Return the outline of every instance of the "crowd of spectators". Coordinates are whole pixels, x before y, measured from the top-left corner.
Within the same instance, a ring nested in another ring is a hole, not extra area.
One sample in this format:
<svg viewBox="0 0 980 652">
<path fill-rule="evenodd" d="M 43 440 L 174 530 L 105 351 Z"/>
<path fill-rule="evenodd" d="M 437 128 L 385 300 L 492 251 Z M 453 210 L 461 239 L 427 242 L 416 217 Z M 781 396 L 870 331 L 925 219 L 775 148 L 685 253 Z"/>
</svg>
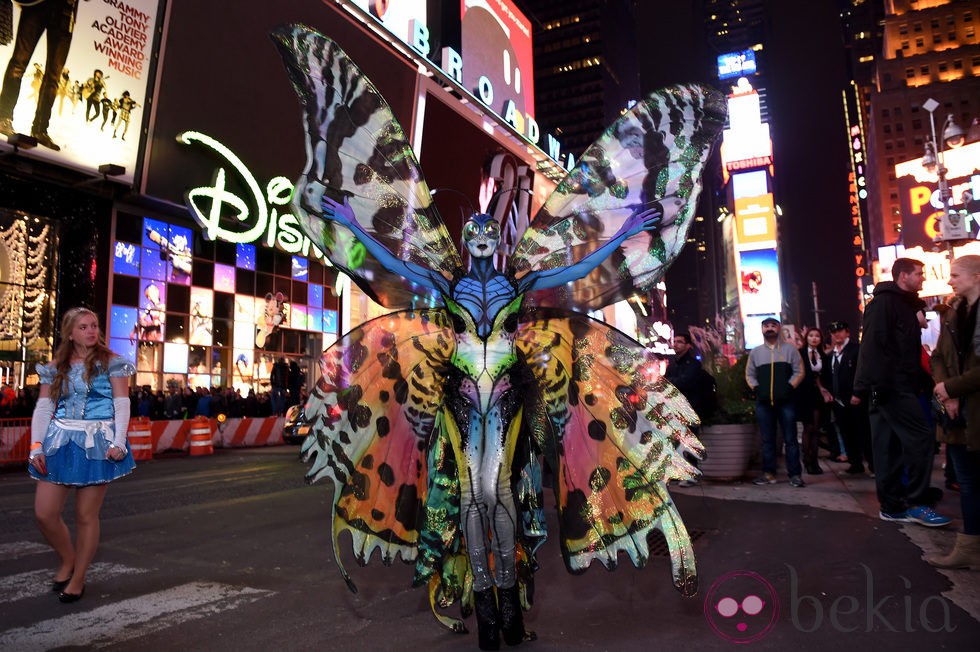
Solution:
<svg viewBox="0 0 980 652">
<path fill-rule="evenodd" d="M 153 390 L 148 384 L 130 389 L 131 417 L 147 417 L 152 420 L 189 419 L 196 416 L 215 417 L 222 413 L 229 418 L 274 416 L 270 392 L 249 390 L 244 397 L 239 389 L 215 387 L 211 388 L 201 387 L 195 388 L 171 386 L 166 390 Z M 3 384 L 0 388 L 0 418 L 31 418 L 36 401 L 37 386 L 15 389 L 11 384 Z M 304 403 L 308 395 L 304 387 L 288 392 L 284 398 L 284 409 Z"/>
<path fill-rule="evenodd" d="M 220 413 L 230 418 L 275 416 L 272 406 L 270 391 L 257 392 L 250 388 L 244 397 L 239 389 L 216 387 L 209 388 L 201 387 L 196 388 L 171 386 L 166 390 L 154 390 L 148 385 L 132 388 L 130 393 L 131 417 L 146 417 L 153 420 L 188 419 L 198 416 L 217 417 Z M 294 397 L 290 395 L 287 399 L 287 408 L 305 401 L 307 393 L 303 390 Z"/>
</svg>

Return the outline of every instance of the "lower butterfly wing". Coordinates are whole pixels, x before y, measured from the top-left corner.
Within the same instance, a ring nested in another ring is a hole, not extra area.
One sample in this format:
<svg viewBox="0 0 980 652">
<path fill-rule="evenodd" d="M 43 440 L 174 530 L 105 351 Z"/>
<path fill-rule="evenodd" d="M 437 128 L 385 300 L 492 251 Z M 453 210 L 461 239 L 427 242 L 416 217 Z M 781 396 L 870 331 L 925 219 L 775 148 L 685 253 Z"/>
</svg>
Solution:
<svg viewBox="0 0 980 652">
<path fill-rule="evenodd" d="M 675 587 L 688 596 L 697 590 L 695 563 L 690 538 L 666 488 L 667 480 L 693 478 L 698 472 L 682 456 L 686 450 L 699 457 L 703 449 L 689 428 L 698 423 L 697 416 L 675 387 L 653 373 L 653 364 L 640 344 L 605 324 L 582 315 L 556 310 L 537 310 L 533 320 L 520 326 L 517 341 L 537 382 L 537 418 L 532 418 L 536 439 L 553 466 L 559 511 L 560 539 L 566 565 L 570 572 L 584 572 L 596 559 L 608 568 L 616 567 L 618 554 L 624 551 L 638 568 L 644 566 L 649 556 L 647 538 L 655 528 L 663 533 L 670 549 Z"/>
<path fill-rule="evenodd" d="M 537 305 L 572 307 L 578 310 L 597 309 L 654 287 L 685 243 L 696 207 L 702 169 L 726 120 L 725 97 L 711 88 L 693 84 L 673 86 L 652 93 L 609 127 L 583 155 L 541 208 L 516 246 L 509 263 L 517 278 L 532 271 L 566 267 L 585 257 L 615 235 L 632 213 L 653 208 L 662 214 L 658 230 L 641 232 L 625 240 L 605 261 L 584 278 L 567 288 L 540 291 L 529 298 Z"/>
<path fill-rule="evenodd" d="M 302 176 L 297 180 L 293 198 L 294 210 L 302 229 L 335 266 L 347 273 L 372 299 L 389 308 L 435 305 L 431 289 L 412 286 L 400 275 L 389 271 L 360 243 L 351 230 L 326 216 L 321 208 L 323 198 L 349 203 L 354 218 L 367 234 L 382 244 L 397 260 L 412 263 L 451 279 L 463 267 L 454 243 L 436 210 L 407 137 L 381 93 L 333 40 L 304 25 L 288 25 L 276 29 L 272 36 L 303 107 L 307 160 Z"/>
<path fill-rule="evenodd" d="M 311 394 L 304 411 L 312 431 L 303 444 L 302 454 L 311 465 L 306 478 L 311 483 L 328 476 L 334 483 L 332 527 L 335 557 L 340 532 L 350 532 L 356 561 L 364 565 L 377 550 L 385 564 L 390 564 L 399 554 L 405 562 L 415 560 L 425 518 L 427 494 L 429 490 L 428 447 L 436 429 L 446 365 L 454 344 L 451 328 L 443 310 L 395 312 L 367 322 L 344 336 L 320 358 L 322 377 Z M 341 571 L 352 591 L 356 589 L 341 564 Z"/>
</svg>

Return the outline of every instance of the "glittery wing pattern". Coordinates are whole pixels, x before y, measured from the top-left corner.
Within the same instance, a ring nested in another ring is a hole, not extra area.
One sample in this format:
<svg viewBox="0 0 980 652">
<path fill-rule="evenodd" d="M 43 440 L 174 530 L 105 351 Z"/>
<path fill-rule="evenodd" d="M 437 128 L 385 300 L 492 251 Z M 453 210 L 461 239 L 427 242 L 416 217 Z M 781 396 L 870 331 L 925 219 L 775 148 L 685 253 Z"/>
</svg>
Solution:
<svg viewBox="0 0 980 652">
<path fill-rule="evenodd" d="M 584 572 L 596 559 L 609 569 L 616 567 L 618 554 L 624 551 L 638 568 L 644 566 L 649 556 L 647 537 L 655 528 L 664 534 L 670 551 L 675 587 L 685 595 L 692 595 L 698 590 L 693 551 L 689 536 L 667 490 L 667 480 L 692 478 L 699 472 L 683 459 L 685 449 L 699 457 L 704 451 L 689 427 L 698 423 L 697 416 L 677 389 L 655 374 L 655 363 L 640 344 L 617 330 L 584 315 L 555 309 L 536 309 L 533 320 L 520 324 L 517 341 L 536 381 L 538 392 L 532 403 L 529 427 L 555 473 L 555 491 L 559 510 L 560 544 L 568 571 Z"/>
<path fill-rule="evenodd" d="M 530 297 L 535 304 L 569 307 L 579 310 L 596 309 L 630 297 L 634 292 L 652 289 L 683 247 L 696 207 L 702 169 L 727 116 L 724 96 L 709 88 L 692 84 L 669 87 L 652 93 L 613 124 L 590 146 L 542 207 L 515 248 L 509 263 L 517 278 L 530 271 L 566 266 L 579 260 L 611 238 L 634 211 L 658 206 L 664 217 L 656 233 L 642 232 L 625 240 L 606 261 L 567 290 L 540 292 Z"/>
<path fill-rule="evenodd" d="M 319 246 L 333 264 L 350 276 L 365 292 L 383 306 L 394 309 L 434 304 L 420 302 L 420 297 L 430 297 L 428 289 L 412 288 L 404 278 L 388 271 L 356 240 L 349 229 L 323 217 L 321 202 L 324 196 L 341 203 L 346 197 L 359 224 L 402 261 L 415 263 L 451 279 L 463 266 L 451 237 L 437 212 L 406 135 L 378 90 L 331 39 L 303 25 L 277 27 L 272 36 L 303 106 L 307 156 L 304 172 L 297 182 L 293 200 L 294 209 L 305 233 Z"/>
<path fill-rule="evenodd" d="M 442 401 L 443 377 L 455 344 L 446 314 L 443 310 L 401 311 L 376 318 L 351 331 L 323 353 L 320 363 L 322 375 L 304 408 L 312 433 L 304 442 L 302 454 L 312 464 L 306 477 L 309 483 L 329 476 L 335 485 L 332 530 L 335 559 L 340 532 L 350 532 L 356 560 L 364 565 L 377 550 L 387 565 L 399 555 L 406 561 L 416 560 L 422 531 L 426 538 L 453 545 L 455 522 L 438 524 L 442 531 L 432 533 L 436 520 L 426 518 L 426 500 L 431 482 L 439 484 L 439 498 L 451 512 L 454 489 L 452 481 L 432 474 L 453 473 L 454 469 L 426 459 L 444 446 L 438 434 L 438 414 Z M 427 551 L 426 560 L 441 563 L 445 550 Z M 343 576 L 353 591 L 354 585 L 341 564 Z"/>
</svg>

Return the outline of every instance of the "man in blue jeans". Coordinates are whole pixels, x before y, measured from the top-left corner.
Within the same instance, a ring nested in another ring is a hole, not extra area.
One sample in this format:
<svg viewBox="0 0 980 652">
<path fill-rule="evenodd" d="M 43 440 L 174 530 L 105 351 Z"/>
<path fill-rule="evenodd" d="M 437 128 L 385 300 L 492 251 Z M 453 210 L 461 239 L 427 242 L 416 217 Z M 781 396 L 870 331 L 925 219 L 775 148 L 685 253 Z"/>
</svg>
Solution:
<svg viewBox="0 0 980 652">
<path fill-rule="evenodd" d="M 750 352 L 746 368 L 746 380 L 756 397 L 756 417 L 760 427 L 763 475 L 755 480 L 754 485 L 776 484 L 777 441 L 776 436 L 777 422 L 782 429 L 786 447 L 786 465 L 790 484 L 795 487 L 804 487 L 793 400 L 793 391 L 803 381 L 804 369 L 797 347 L 780 340 L 781 322 L 771 316 L 761 322 L 764 343 Z"/>
</svg>

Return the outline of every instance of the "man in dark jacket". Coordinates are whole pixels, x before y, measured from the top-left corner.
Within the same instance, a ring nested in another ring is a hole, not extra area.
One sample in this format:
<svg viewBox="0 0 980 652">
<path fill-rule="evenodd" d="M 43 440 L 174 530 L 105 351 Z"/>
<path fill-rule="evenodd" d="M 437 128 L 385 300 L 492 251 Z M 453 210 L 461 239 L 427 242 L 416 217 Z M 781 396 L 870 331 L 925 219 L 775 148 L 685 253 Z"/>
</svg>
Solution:
<svg viewBox="0 0 980 652">
<path fill-rule="evenodd" d="M 689 332 L 677 332 L 673 339 L 674 357 L 668 364 L 663 376 L 684 395 L 701 420 L 705 419 L 714 409 L 714 381 L 712 376 L 704 370 L 701 362 L 696 355 Z M 697 484 L 697 478 L 678 482 L 681 487 L 688 487 Z M 685 452 L 685 457 L 693 466 L 698 467 L 698 460 Z"/>
<path fill-rule="evenodd" d="M 857 475 L 864 473 L 864 465 L 866 461 L 870 472 L 874 470 L 869 420 L 866 401 L 854 393 L 854 380 L 861 346 L 851 338 L 848 323 L 841 321 L 834 321 L 828 326 L 833 347 L 828 357 L 828 364 L 824 365 L 822 372 L 822 384 L 824 392 L 824 399 L 831 404 L 835 420 L 840 429 L 849 463 L 846 473 Z"/>
<path fill-rule="evenodd" d="M 674 357 L 667 365 L 664 376 L 673 385 L 683 394 L 700 418 L 704 419 L 711 410 L 713 394 L 712 389 L 713 382 L 711 376 L 703 369 L 702 364 L 696 355 L 690 336 L 687 332 L 678 332 L 673 339 Z"/>
<path fill-rule="evenodd" d="M 763 320 L 761 324 L 764 339 L 764 343 L 750 352 L 746 367 L 746 382 L 756 395 L 756 417 L 760 427 L 763 474 L 753 482 L 758 485 L 775 484 L 777 450 L 776 435 L 778 422 L 782 430 L 786 448 L 786 465 L 790 484 L 795 487 L 804 487 L 793 399 L 794 390 L 803 381 L 804 371 L 799 352 L 793 345 L 780 340 L 781 323 L 772 317 Z"/>
<path fill-rule="evenodd" d="M 925 372 L 921 364 L 921 329 L 926 326 L 924 303 L 918 296 L 924 279 L 924 263 L 913 259 L 898 258 L 892 266 L 892 280 L 876 284 L 872 301 L 866 306 L 863 319 L 863 338 L 854 385 L 854 395 L 870 398 L 869 412 L 877 490 L 881 520 L 911 522 L 931 527 L 947 525 L 950 519 L 935 512 L 927 503 L 927 499 L 935 442 L 917 395 L 923 385 Z M 903 467 L 908 477 L 907 487 L 902 484 Z"/>
</svg>

